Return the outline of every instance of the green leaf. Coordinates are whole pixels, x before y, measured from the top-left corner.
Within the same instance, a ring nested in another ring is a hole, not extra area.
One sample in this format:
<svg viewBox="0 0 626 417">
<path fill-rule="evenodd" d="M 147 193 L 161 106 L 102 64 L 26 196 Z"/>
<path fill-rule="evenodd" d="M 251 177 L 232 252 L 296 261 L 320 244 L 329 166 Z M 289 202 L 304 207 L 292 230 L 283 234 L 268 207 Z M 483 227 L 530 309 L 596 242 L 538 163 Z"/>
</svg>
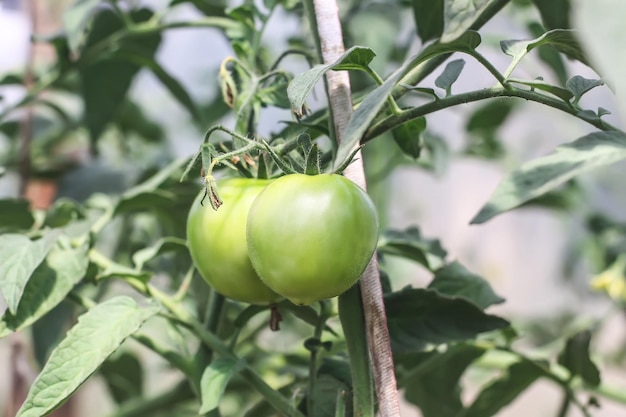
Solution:
<svg viewBox="0 0 626 417">
<path fill-rule="evenodd" d="M 538 56 L 540 60 L 547 64 L 556 76 L 560 85 L 565 85 L 568 78 L 568 69 L 565 63 L 564 56 L 555 49 L 548 45 L 537 47 Z M 528 30 L 532 36 L 537 37 L 541 36 L 545 31 L 544 27 L 539 22 L 530 22 L 528 25 Z"/>
<path fill-rule="evenodd" d="M 394 140 L 396 143 L 404 153 L 414 159 L 418 159 L 420 155 L 423 144 L 422 134 L 426 128 L 426 119 L 423 117 L 422 117 L 408 121 L 393 129 L 392 133 Z"/>
<path fill-rule="evenodd" d="M 414 17 L 417 28 L 417 33 L 423 43 L 440 37 L 443 32 L 444 20 L 444 0 L 413 0 L 412 3 Z"/>
<path fill-rule="evenodd" d="M 451 89 L 452 85 L 456 82 L 464 67 L 465 63 L 464 59 L 460 59 L 449 62 L 446 66 L 443 73 L 438 76 L 435 81 L 435 85 L 440 88 L 446 91 L 446 96 L 451 96 Z"/>
<path fill-rule="evenodd" d="M 0 231 L 11 230 L 25 230 L 30 228 L 34 222 L 34 218 L 29 208 L 29 202 L 24 199 L 2 199 L 0 202 Z"/>
<path fill-rule="evenodd" d="M 7 305 L 8 309 L 11 314 L 16 314 L 20 301 L 28 281 L 35 270 L 42 262 L 54 245 L 60 233 L 57 229 L 46 233 L 43 237 L 36 241 L 31 241 L 28 237 L 18 234 L 10 234 L 0 235 L 0 278 L 0 291 Z"/>
<path fill-rule="evenodd" d="M 440 244 L 439 240 L 433 239 L 427 239 L 422 236 L 419 228 L 413 226 L 402 231 L 394 230 L 387 230 L 380 236 L 378 244 L 378 251 L 383 254 L 398 256 L 413 260 L 421 264 L 428 269 L 433 270 L 437 269 L 445 264 L 445 258 L 447 254 Z"/>
<path fill-rule="evenodd" d="M 558 357 L 558 363 L 564 366 L 570 371 L 572 376 L 580 376 L 587 385 L 594 386 L 598 386 L 601 382 L 599 370 L 591 359 L 589 347 L 591 339 L 591 332 L 587 331 L 582 331 L 567 339 L 565 347 Z"/>
<path fill-rule="evenodd" d="M 619 131 L 609 131 L 607 132 L 595 132 L 582 137 L 571 143 L 557 147 L 553 154 L 526 163 L 516 170 L 506 176 L 499 185 L 489 201 L 471 221 L 472 225 L 483 223 L 497 215 L 517 207 L 529 200 L 552 190 L 573 177 L 596 168 L 612 164 L 626 158 L 626 134 Z"/>
<path fill-rule="evenodd" d="M 508 327 L 509 323 L 502 318 L 484 313 L 480 308 L 462 298 L 452 298 L 443 296 L 432 290 L 408 288 L 401 291 L 387 294 L 384 297 L 392 348 L 395 354 L 403 354 L 420 351 L 428 344 L 439 344 L 465 340 L 473 338 L 478 334 Z"/>
<path fill-rule="evenodd" d="M 172 251 L 181 251 L 179 250 L 187 251 L 186 241 L 183 239 L 175 237 L 165 237 L 160 239 L 152 246 L 141 249 L 134 253 L 132 257 L 132 260 L 135 265 L 136 270 L 142 270 L 145 264 L 149 261 L 164 253 Z"/>
<path fill-rule="evenodd" d="M 217 16 L 222 17 L 226 16 L 225 10 L 226 6 L 226 2 L 222 0 L 171 0 L 169 4 L 171 8 L 176 5 L 186 3 L 190 3 L 194 5 L 198 10 L 207 16 Z"/>
<path fill-rule="evenodd" d="M 548 92 L 552 94 L 566 102 L 570 102 L 568 101 L 575 96 L 570 90 L 559 87 L 545 82 L 539 79 L 535 80 L 524 80 L 513 78 L 509 78 L 508 82 L 526 85 L 532 88 Z"/>
<path fill-rule="evenodd" d="M 0 319 L 0 337 L 4 337 L 14 331 L 20 330 L 36 321 L 60 303 L 72 289 L 85 275 L 88 267 L 87 246 L 74 249 L 63 249 L 57 246 L 52 249 L 45 260 L 34 271 L 25 288 L 16 313 L 12 314 L 7 310 Z"/>
<path fill-rule="evenodd" d="M 134 398 L 139 398 L 143 395 L 144 376 L 141 363 L 135 354 L 125 351 L 114 354 L 109 357 L 102 365 L 99 370 L 100 375 L 103 377 L 109 391 L 115 402 L 119 404 Z"/>
<path fill-rule="evenodd" d="M 73 53 L 77 53 L 85 38 L 85 33 L 86 29 L 91 22 L 95 14 L 97 9 L 101 4 L 101 0 L 76 0 L 65 12 L 63 16 L 63 26 L 66 34 L 69 47 Z"/>
<path fill-rule="evenodd" d="M 572 9 L 572 18 L 575 27 L 579 29 L 581 34 L 580 39 L 585 51 L 589 56 L 598 72 L 614 90 L 616 96 L 622 99 L 617 101 L 623 115 L 626 115 L 626 106 L 623 101 L 626 96 L 626 81 L 623 70 L 626 66 L 626 55 L 622 52 L 626 35 L 626 27 L 623 21 L 623 16 L 626 16 L 626 2 L 611 0 L 584 1 L 576 0 Z"/>
<path fill-rule="evenodd" d="M 547 29 L 566 29 L 570 28 L 569 20 L 570 18 L 570 0 L 532 0 L 540 13 L 542 22 Z"/>
<path fill-rule="evenodd" d="M 220 358 L 213 361 L 205 370 L 202 375 L 200 386 L 201 404 L 199 414 L 204 414 L 218 407 L 221 398 L 229 381 L 233 375 L 243 369 L 244 365 L 241 361 L 228 358 Z"/>
<path fill-rule="evenodd" d="M 190 114 L 193 118 L 200 126 L 204 126 L 204 119 L 196 104 L 187 91 L 178 80 L 168 73 L 152 56 L 155 51 L 142 51 L 142 54 L 123 51 L 116 56 L 125 59 L 136 64 L 139 68 L 147 68 L 151 70 L 154 75 L 158 78 L 161 83 L 172 95 Z M 143 55 L 148 52 L 148 56 Z"/>
<path fill-rule="evenodd" d="M 588 65 L 590 65 L 580 45 L 575 36 L 576 31 L 567 29 L 554 29 L 545 33 L 541 36 L 532 40 L 509 40 L 501 41 L 500 44 L 502 51 L 513 58 L 511 63 L 505 74 L 508 77 L 523 58 L 528 53 L 535 48 L 544 45 L 548 45 L 567 55 L 571 58 L 579 61 Z"/>
<path fill-rule="evenodd" d="M 426 360 L 416 365 L 413 371 L 408 369 L 408 375 L 402 379 L 406 399 L 419 407 L 424 417 L 457 417 L 464 408 L 460 396 L 461 391 L 460 379 L 469 365 L 485 353 L 485 349 L 471 345 L 460 344 L 450 346 L 443 352 L 437 352 L 426 356 Z"/>
<path fill-rule="evenodd" d="M 441 38 L 441 42 L 446 43 L 453 42 L 463 35 L 473 26 L 475 22 L 481 18 L 483 12 L 498 0 L 446 0 L 444 3 L 444 29 Z"/>
<path fill-rule="evenodd" d="M 541 364 L 528 361 L 523 361 L 511 365 L 507 370 L 507 374 L 493 382 L 483 389 L 475 400 L 469 407 L 463 417 L 489 417 L 494 415 L 504 407 L 508 405 L 534 382 L 540 377 L 544 375 L 547 371 L 543 370 Z"/>
<path fill-rule="evenodd" d="M 505 300 L 494 292 L 488 282 L 481 277 L 470 272 L 458 262 L 453 262 L 436 271 L 433 281 L 428 285 L 427 289 L 432 289 L 443 295 L 453 297 L 461 297 L 484 309 L 494 304 L 503 303 Z"/>
<path fill-rule="evenodd" d="M 332 70 L 340 71 L 341 70 L 357 70 L 368 71 L 368 66 L 375 56 L 375 53 L 369 48 L 358 46 L 354 46 L 347 51 L 333 63 L 325 65 L 317 65 L 305 72 L 297 75 L 294 78 L 289 84 L 287 89 L 287 93 L 293 109 L 301 109 L 316 84 L 327 71 Z"/>
<path fill-rule="evenodd" d="M 472 52 L 480 43 L 481 39 L 479 33 L 470 31 L 465 33 L 458 39 L 451 43 L 434 43 L 427 46 L 417 54 L 409 59 L 380 85 L 368 94 L 355 111 L 351 117 L 345 132 L 344 137 L 338 149 L 334 164 L 334 169 L 338 168 L 350 155 L 352 151 L 379 112 L 383 107 L 396 84 L 418 64 L 439 55 L 457 51 L 464 52 Z"/>
<path fill-rule="evenodd" d="M 38 417 L 47 414 L 59 406 L 94 373 L 103 362 L 121 345 L 124 340 L 138 330 L 146 320 L 155 315 L 159 310 L 157 306 L 139 307 L 134 300 L 126 296 L 119 296 L 98 305 L 79 317 L 77 324 L 69 331 L 66 337 L 51 354 L 47 363 L 32 385 L 25 402 L 20 409 L 16 417 Z"/>
<path fill-rule="evenodd" d="M 79 60 L 79 72 L 81 80 L 81 93 L 85 102 L 85 122 L 89 130 L 92 141 L 97 140 L 110 121 L 114 119 L 122 103 L 135 76 L 141 69 L 140 65 L 123 58 L 123 53 L 139 53 L 145 57 L 152 57 L 160 44 L 161 37 L 159 33 L 154 33 L 145 36 L 132 38 L 120 41 L 113 54 L 99 54 L 99 59 L 94 62 L 83 59 Z M 94 19 L 92 28 L 88 37 L 83 55 L 89 55 L 90 47 L 94 46 L 112 34 L 123 29 L 124 24 L 120 16 L 110 9 L 105 8 L 99 11 Z M 150 10 L 146 8 L 131 12 L 132 21 L 141 22 L 149 20 L 153 15 Z"/>
<path fill-rule="evenodd" d="M 574 103 L 578 103 L 581 97 L 586 93 L 592 89 L 599 86 L 603 85 L 605 83 L 601 80 L 593 79 L 588 79 L 577 75 L 567 80 L 566 84 L 566 88 L 572 92 L 574 96 Z"/>
<path fill-rule="evenodd" d="M 494 132 L 504 124 L 510 115 L 514 105 L 514 101 L 489 101 L 475 110 L 468 119 L 466 126 L 466 130 L 471 133 L 483 134 L 486 132 Z"/>
<path fill-rule="evenodd" d="M 85 213 L 84 209 L 79 203 L 67 198 L 61 197 L 55 201 L 51 207 L 47 210 L 45 220 L 45 225 L 51 227 L 62 227 L 75 220 L 85 218 Z"/>
</svg>

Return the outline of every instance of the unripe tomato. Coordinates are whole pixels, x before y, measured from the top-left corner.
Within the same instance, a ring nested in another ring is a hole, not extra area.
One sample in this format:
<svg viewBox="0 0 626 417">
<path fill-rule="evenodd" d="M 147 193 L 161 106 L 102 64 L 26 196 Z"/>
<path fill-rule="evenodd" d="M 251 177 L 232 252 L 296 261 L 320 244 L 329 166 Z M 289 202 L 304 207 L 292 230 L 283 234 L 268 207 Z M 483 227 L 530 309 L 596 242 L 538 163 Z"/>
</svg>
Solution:
<svg viewBox="0 0 626 417">
<path fill-rule="evenodd" d="M 271 181 L 265 180 L 233 178 L 218 181 L 218 190 L 224 203 L 216 212 L 207 202 L 203 207 L 200 203 L 204 193 L 200 193 L 192 205 L 187 222 L 187 234 L 189 250 L 194 263 L 203 278 L 218 292 L 225 296 L 236 300 L 254 304 L 269 304 L 282 298 L 263 284 L 254 270 L 249 259 L 246 241 L 246 222 L 249 209 L 254 200 Z"/>
<path fill-rule="evenodd" d="M 307 305 L 316 301 L 336 296 L 346 291 L 358 280 L 371 258 L 376 247 L 378 236 L 378 219 L 374 205 L 366 193 L 359 187 L 343 176 L 332 174 L 311 175 L 291 174 L 280 178 L 271 183 L 255 200 L 248 215 L 247 232 L 248 249 L 253 266 L 265 284 L 273 290 L 296 304 Z"/>
</svg>

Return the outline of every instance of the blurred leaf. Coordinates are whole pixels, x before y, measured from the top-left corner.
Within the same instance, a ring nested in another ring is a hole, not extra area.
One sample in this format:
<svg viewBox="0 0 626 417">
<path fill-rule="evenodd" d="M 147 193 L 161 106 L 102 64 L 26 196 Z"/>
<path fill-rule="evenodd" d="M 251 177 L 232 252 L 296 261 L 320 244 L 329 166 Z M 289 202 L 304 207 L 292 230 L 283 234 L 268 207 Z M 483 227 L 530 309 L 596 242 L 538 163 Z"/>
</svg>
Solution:
<svg viewBox="0 0 626 417">
<path fill-rule="evenodd" d="M 553 154 L 527 162 L 519 168 L 506 176 L 499 185 L 489 201 L 471 221 L 472 225 L 483 223 L 497 215 L 517 207 L 525 202 L 548 192 L 572 178 L 580 174 L 596 168 L 612 164 L 626 158 L 626 134 L 619 131 L 609 131 L 605 132 L 596 132 L 582 137 L 571 143 L 557 147 Z"/>
<path fill-rule="evenodd" d="M 576 31 L 567 29 L 553 29 L 532 40 L 509 40 L 501 41 L 500 44 L 502 51 L 513 58 L 511 63 L 505 74 L 510 75 L 515 67 L 518 65 L 525 55 L 535 48 L 544 45 L 548 45 L 565 54 L 571 58 L 579 61 L 587 65 L 590 65 L 579 43 L 575 36 Z"/>
<path fill-rule="evenodd" d="M 394 354 L 402 354 L 419 351 L 429 344 L 439 344 L 465 340 L 473 338 L 478 334 L 508 327 L 509 323 L 502 318 L 484 313 L 479 307 L 461 298 L 452 298 L 443 296 L 432 290 L 408 288 L 384 296 L 392 347 Z"/>
<path fill-rule="evenodd" d="M 33 342 L 33 347 L 35 358 L 40 369 L 44 366 L 51 352 L 65 335 L 69 329 L 74 318 L 75 305 L 70 302 L 65 300 L 52 309 L 34 322 L 31 328 L 31 335 Z"/>
<path fill-rule="evenodd" d="M 476 32 L 471 31 L 464 34 L 458 39 L 451 43 L 434 43 L 427 46 L 420 52 L 409 59 L 380 85 L 368 94 L 357 108 L 351 117 L 345 131 L 345 135 L 338 149 L 334 162 L 334 168 L 340 167 L 350 154 L 381 109 L 382 109 L 393 89 L 400 80 L 418 64 L 439 55 L 457 51 L 473 51 L 481 42 L 480 35 Z"/>
<path fill-rule="evenodd" d="M 450 151 L 446 142 L 439 136 L 426 130 L 422 136 L 423 142 L 423 146 L 418 165 L 424 168 L 432 171 L 437 175 L 442 175 L 446 170 L 450 157 Z"/>
<path fill-rule="evenodd" d="M 446 91 L 446 96 L 451 96 L 451 89 L 452 85 L 456 82 L 464 67 L 465 63 L 464 59 L 459 59 L 450 62 L 447 64 L 442 74 L 441 74 L 436 78 L 435 83 L 436 86 Z"/>
<path fill-rule="evenodd" d="M 539 79 L 535 80 L 524 80 L 513 78 L 509 78 L 509 82 L 526 85 L 532 88 L 548 92 L 568 103 L 570 99 L 574 97 L 574 94 L 570 90 L 559 87 L 543 81 Z"/>
<path fill-rule="evenodd" d="M 165 136 L 164 132 L 160 124 L 155 121 L 149 119 L 140 106 L 136 103 L 127 98 L 121 104 L 118 113 L 113 121 L 124 136 L 134 133 L 150 142 L 160 142 L 164 140 Z"/>
<path fill-rule="evenodd" d="M 135 270 L 142 270 L 147 262 L 166 252 L 183 250 L 183 251 L 187 252 L 187 248 L 186 241 L 183 239 L 175 237 L 165 237 L 160 239 L 152 246 L 144 248 L 134 253 L 132 257 L 132 260 L 135 265 Z"/>
<path fill-rule="evenodd" d="M 44 225 L 51 227 L 62 227 L 75 220 L 82 219 L 85 217 L 85 211 L 82 205 L 70 199 L 62 197 L 56 200 L 51 207 L 47 210 Z"/>
<path fill-rule="evenodd" d="M 10 314 L 16 314 L 21 299 L 28 281 L 35 270 L 42 262 L 55 244 L 60 232 L 57 230 L 52 230 L 43 235 L 39 240 L 32 241 L 24 235 L 18 234 L 8 234 L 0 235 L 0 275 L 2 278 L 0 281 L 0 292 L 6 303 Z"/>
<path fill-rule="evenodd" d="M 597 71 L 615 92 L 615 96 L 623 98 L 617 102 L 622 112 L 622 116 L 626 115 L 626 107 L 623 100 L 626 95 L 626 80 L 622 71 L 626 66 L 626 55 L 621 52 L 624 46 L 624 40 L 626 36 L 626 27 L 623 23 L 623 18 L 626 14 L 626 2 L 611 0 L 583 1 L 577 0 L 572 8 L 572 17 L 575 27 L 580 29 L 580 39 L 586 52 L 590 57 Z"/>
<path fill-rule="evenodd" d="M 591 332 L 587 331 L 582 331 L 567 339 L 564 349 L 558 356 L 558 363 L 564 366 L 570 371 L 572 376 L 580 376 L 587 385 L 594 386 L 598 386 L 601 382 L 599 370 L 591 359 L 590 354 L 589 347 L 591 339 Z"/>
<path fill-rule="evenodd" d="M 100 367 L 99 372 L 104 379 L 108 389 L 116 403 L 119 404 L 134 398 L 140 398 L 143 394 L 144 376 L 141 363 L 136 355 L 127 351 L 123 351 L 109 357 Z"/>
<path fill-rule="evenodd" d="M 453 297 L 462 297 L 483 309 L 495 304 L 503 303 L 505 300 L 494 292 L 489 283 L 481 277 L 470 272 L 463 266 L 456 261 L 435 271 L 435 275 L 433 281 L 428 285 L 427 289 L 432 289 L 443 295 Z"/>
<path fill-rule="evenodd" d="M 393 129 L 392 133 L 394 140 L 403 152 L 404 153 L 414 159 L 418 159 L 420 155 L 423 144 L 422 134 L 426 128 L 426 120 L 423 116 L 418 118 L 411 120 Z"/>
<path fill-rule="evenodd" d="M 423 43 L 433 39 L 439 38 L 442 34 L 444 25 L 444 0 L 412 0 L 413 13 L 417 29 L 417 33 Z"/>
<path fill-rule="evenodd" d="M 283 80 L 276 80 L 268 86 L 260 89 L 257 92 L 257 97 L 263 105 L 287 109 L 291 109 L 291 104 L 287 95 L 287 89 L 288 83 Z"/>
<path fill-rule="evenodd" d="M 511 113 L 514 106 L 514 102 L 507 100 L 498 100 L 496 101 L 490 101 L 476 109 L 469 118 L 466 124 L 466 131 L 473 133 L 482 133 L 486 131 L 495 131 L 505 123 Z"/>
<path fill-rule="evenodd" d="M 548 209 L 566 211 L 573 208 L 581 201 L 582 195 L 582 190 L 578 184 L 573 180 L 571 180 L 566 182 L 564 186 L 559 189 L 543 194 L 524 203 L 519 207 L 540 207 Z"/>
<path fill-rule="evenodd" d="M 190 3 L 194 5 L 198 10 L 207 16 L 212 16 L 221 17 L 226 16 L 225 9 L 227 5 L 225 0 L 171 0 L 169 4 L 171 8 L 176 5 L 186 3 Z"/>
<path fill-rule="evenodd" d="M 78 322 L 68 333 L 66 337 L 51 354 L 49 360 L 31 387 L 25 402 L 17 413 L 17 417 L 38 417 L 47 414 L 63 403 L 79 386 L 83 384 L 120 345 L 124 340 L 138 330 L 145 321 L 156 314 L 159 310 L 157 306 L 139 307 L 130 297 L 118 296 L 96 306 L 79 317 Z"/>
<path fill-rule="evenodd" d="M 335 62 L 325 65 L 317 65 L 305 72 L 296 75 L 287 88 L 287 93 L 293 109 L 301 109 L 316 84 L 322 77 L 327 72 L 331 70 L 358 70 L 367 71 L 369 63 L 374 59 L 375 53 L 370 49 L 365 47 L 355 46 L 348 50 L 339 58 Z"/>
<path fill-rule="evenodd" d="M 485 349 L 471 345 L 458 344 L 449 346 L 444 352 L 437 352 L 426 356 L 426 360 L 419 364 L 412 370 L 408 370 L 408 376 L 402 379 L 402 383 L 407 401 L 418 406 L 424 417 L 458 417 L 464 409 L 460 396 L 461 392 L 460 379 L 469 365 L 484 354 Z"/>
<path fill-rule="evenodd" d="M 161 36 L 158 32 L 148 35 L 122 40 L 112 56 L 100 54 L 97 62 L 91 62 L 84 59 L 79 60 L 79 70 L 81 81 L 81 93 L 85 102 L 85 121 L 93 141 L 97 140 L 108 124 L 117 115 L 120 105 L 123 101 L 134 78 L 141 68 L 138 64 L 119 57 L 124 53 L 131 53 L 140 54 L 145 57 L 152 57 L 160 44 Z M 87 38 L 84 55 L 88 53 L 90 47 L 94 46 L 112 34 L 122 29 L 124 24 L 120 16 L 110 9 L 102 9 L 97 14 L 94 19 L 92 28 Z M 136 23 L 148 21 L 154 15 L 149 9 L 145 8 L 131 12 L 131 17 Z"/>
<path fill-rule="evenodd" d="M 34 218 L 29 208 L 30 204 L 26 199 L 0 199 L 0 231 L 21 230 L 27 230 L 34 224 Z"/>
<path fill-rule="evenodd" d="M 99 0 L 76 0 L 70 7 L 66 9 L 63 15 L 63 26 L 66 34 L 69 47 L 73 53 L 77 53 L 85 38 L 85 31 L 92 21 L 97 10 L 103 3 Z"/>
<path fill-rule="evenodd" d="M 455 41 L 466 33 L 490 6 L 499 0 L 446 0 L 444 3 L 444 29 L 441 38 L 441 43 L 449 43 Z"/>
<path fill-rule="evenodd" d="M 63 249 L 56 247 L 51 250 L 44 262 L 39 265 L 32 275 L 25 288 L 16 315 L 7 310 L 0 320 L 0 337 L 4 337 L 14 331 L 19 330 L 33 323 L 60 303 L 80 280 L 84 277 L 87 270 L 88 262 L 86 245 L 76 249 Z"/>
<path fill-rule="evenodd" d="M 218 406 L 228 383 L 232 376 L 244 368 L 244 364 L 240 361 L 228 358 L 220 358 L 213 361 L 205 370 L 202 375 L 200 386 L 201 404 L 199 414 L 204 414 L 214 409 Z"/>
<path fill-rule="evenodd" d="M 379 253 L 403 257 L 418 262 L 428 269 L 433 270 L 437 269 L 445 264 L 446 251 L 442 248 L 439 240 L 433 239 L 427 239 L 422 236 L 419 228 L 413 226 L 402 231 L 392 230 L 385 231 L 379 238 L 378 249 Z"/>
<path fill-rule="evenodd" d="M 570 15 L 570 0 L 532 0 L 540 13 L 543 24 L 548 29 L 569 29 L 570 25 L 569 21 Z"/>
<path fill-rule="evenodd" d="M 574 103 L 578 103 L 578 102 L 583 95 L 592 89 L 599 86 L 603 85 L 605 83 L 601 80 L 593 79 L 587 79 L 581 76 L 577 75 L 568 80 L 566 84 L 566 88 L 571 91 L 574 95 Z"/>
<path fill-rule="evenodd" d="M 462 416 L 465 417 L 489 417 L 494 415 L 504 407 L 508 405 L 534 382 L 549 371 L 542 369 L 544 365 L 537 363 L 528 361 L 524 361 L 513 364 L 509 367 L 506 375 L 496 380 L 484 388 Z"/>
</svg>

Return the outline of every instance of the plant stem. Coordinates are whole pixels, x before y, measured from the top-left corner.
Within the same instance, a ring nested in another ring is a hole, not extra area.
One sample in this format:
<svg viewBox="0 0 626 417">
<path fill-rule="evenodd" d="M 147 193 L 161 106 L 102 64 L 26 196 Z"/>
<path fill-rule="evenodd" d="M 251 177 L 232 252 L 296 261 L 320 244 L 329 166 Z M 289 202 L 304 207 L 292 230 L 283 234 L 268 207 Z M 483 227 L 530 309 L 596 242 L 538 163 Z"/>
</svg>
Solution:
<svg viewBox="0 0 626 417">
<path fill-rule="evenodd" d="M 398 115 L 391 115 L 372 126 L 365 134 L 361 142 L 363 144 L 384 133 L 400 125 L 409 121 L 440 110 L 446 108 L 462 104 L 493 98 L 505 97 L 512 98 L 519 98 L 543 104 L 557 109 L 574 116 L 588 123 L 601 130 L 608 131 L 617 130 L 617 128 L 599 118 L 598 119 L 586 117 L 570 106 L 562 100 L 552 98 L 547 95 L 528 90 L 512 87 L 508 90 L 500 86 L 488 88 L 450 96 L 415 107 L 404 111 Z"/>
<path fill-rule="evenodd" d="M 561 405 L 558 412 L 557 417 L 566 417 L 568 411 L 570 407 L 571 401 L 569 393 L 565 392 Z"/>
<path fill-rule="evenodd" d="M 349 357 L 350 358 L 354 409 L 353 413 L 355 417 L 373 417 L 375 408 L 374 403 L 372 381 L 369 363 L 369 357 L 362 302 L 361 300 L 359 283 L 339 297 L 339 313 L 346 340 Z"/>
<path fill-rule="evenodd" d="M 312 349 L 310 354 L 309 369 L 308 391 L 307 396 L 307 414 L 310 416 L 315 416 L 316 414 L 314 410 L 315 405 L 314 396 L 317 379 L 318 359 L 318 353 L 320 348 L 322 348 L 321 343 L 321 339 L 325 324 L 330 314 L 329 301 L 324 299 L 320 303 L 320 311 L 318 320 L 315 326 L 313 338 L 321 344 Z"/>
<path fill-rule="evenodd" d="M 195 395 L 187 380 L 182 380 L 173 387 L 149 399 L 142 399 L 132 400 L 120 406 L 110 417 L 141 417 L 149 415 L 153 415 L 158 412 L 162 412 L 170 409 L 182 402 L 194 399 Z"/>
</svg>

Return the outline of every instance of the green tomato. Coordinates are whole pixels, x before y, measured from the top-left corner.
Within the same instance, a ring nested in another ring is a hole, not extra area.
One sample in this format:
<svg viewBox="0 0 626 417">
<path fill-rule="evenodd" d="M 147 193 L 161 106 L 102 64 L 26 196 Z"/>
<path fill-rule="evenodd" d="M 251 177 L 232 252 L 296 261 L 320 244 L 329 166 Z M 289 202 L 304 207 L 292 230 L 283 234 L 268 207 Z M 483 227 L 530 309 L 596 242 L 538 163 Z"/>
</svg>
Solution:
<svg viewBox="0 0 626 417">
<path fill-rule="evenodd" d="M 265 284 L 273 290 L 296 304 L 305 305 L 341 294 L 356 283 L 370 260 L 376 248 L 378 236 L 378 220 L 375 208 L 365 191 L 343 176 L 332 174 L 315 175 L 291 174 L 275 180 L 255 200 L 248 215 L 247 232 L 248 249 L 253 266 Z"/>
<path fill-rule="evenodd" d="M 246 223 L 249 209 L 255 199 L 271 181 L 265 180 L 233 178 L 218 181 L 218 191 L 224 203 L 217 211 L 208 204 L 200 205 L 204 192 L 200 193 L 192 205 L 187 222 L 187 234 L 189 250 L 194 263 L 201 275 L 216 291 L 229 298 L 253 304 L 268 304 L 278 301 L 281 297 L 264 285 L 254 270 L 249 259 L 246 241 Z"/>
</svg>

